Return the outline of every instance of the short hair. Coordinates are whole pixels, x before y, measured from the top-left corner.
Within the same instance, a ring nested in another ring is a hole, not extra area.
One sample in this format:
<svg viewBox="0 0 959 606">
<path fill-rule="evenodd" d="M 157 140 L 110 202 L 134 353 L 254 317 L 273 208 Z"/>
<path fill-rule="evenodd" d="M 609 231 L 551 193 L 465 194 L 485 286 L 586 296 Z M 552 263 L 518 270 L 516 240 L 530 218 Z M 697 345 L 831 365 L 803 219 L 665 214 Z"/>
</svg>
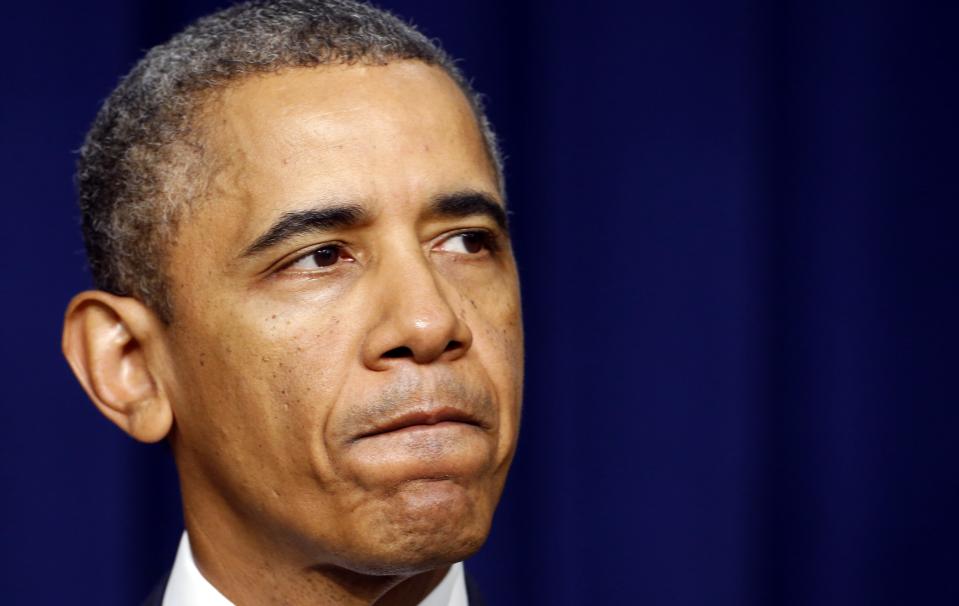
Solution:
<svg viewBox="0 0 959 606">
<path fill-rule="evenodd" d="M 238 4 L 198 20 L 169 41 L 150 50 L 123 79 L 101 107 L 80 150 L 76 178 L 88 262 L 96 287 L 112 293 L 139 298 L 167 322 L 172 321 L 173 311 L 168 289 L 167 256 L 183 209 L 199 192 L 203 147 L 199 118 L 202 103 L 212 94 L 249 75 L 274 72 L 287 68 L 361 64 L 381 65 L 400 60 L 416 60 L 442 68 L 461 89 L 472 107 L 502 193 L 502 158 L 480 98 L 451 59 L 437 44 L 391 13 L 353 0 L 257 0 Z"/>
</svg>

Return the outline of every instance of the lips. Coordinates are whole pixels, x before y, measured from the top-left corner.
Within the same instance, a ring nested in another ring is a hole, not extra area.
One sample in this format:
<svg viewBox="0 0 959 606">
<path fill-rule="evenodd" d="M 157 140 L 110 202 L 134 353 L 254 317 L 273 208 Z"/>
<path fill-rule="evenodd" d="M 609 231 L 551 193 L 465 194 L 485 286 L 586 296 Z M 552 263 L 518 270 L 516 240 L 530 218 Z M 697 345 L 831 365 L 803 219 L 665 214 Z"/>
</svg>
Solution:
<svg viewBox="0 0 959 606">
<path fill-rule="evenodd" d="M 480 420 L 466 411 L 456 407 L 444 406 L 431 409 L 411 411 L 393 417 L 376 424 L 373 428 L 360 434 L 353 439 L 357 441 L 364 439 L 397 432 L 407 429 L 420 427 L 425 428 L 442 424 L 455 423 L 484 428 Z"/>
</svg>

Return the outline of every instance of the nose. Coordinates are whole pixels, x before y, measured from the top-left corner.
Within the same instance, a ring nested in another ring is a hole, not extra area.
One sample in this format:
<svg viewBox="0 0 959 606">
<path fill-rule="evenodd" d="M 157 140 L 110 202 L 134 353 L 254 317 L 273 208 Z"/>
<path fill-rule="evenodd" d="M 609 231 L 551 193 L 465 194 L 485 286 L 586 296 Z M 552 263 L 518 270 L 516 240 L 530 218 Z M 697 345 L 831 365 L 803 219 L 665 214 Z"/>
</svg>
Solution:
<svg viewBox="0 0 959 606">
<path fill-rule="evenodd" d="M 388 370 L 398 364 L 406 363 L 427 364 L 439 361 L 453 361 L 465 355 L 472 343 L 472 334 L 467 324 L 451 304 L 450 298 L 456 299 L 456 292 L 436 274 L 428 259 L 419 254 L 406 256 L 401 262 L 379 267 L 376 306 L 380 309 L 377 318 L 364 343 L 363 356 L 365 365 L 374 370 Z"/>
</svg>

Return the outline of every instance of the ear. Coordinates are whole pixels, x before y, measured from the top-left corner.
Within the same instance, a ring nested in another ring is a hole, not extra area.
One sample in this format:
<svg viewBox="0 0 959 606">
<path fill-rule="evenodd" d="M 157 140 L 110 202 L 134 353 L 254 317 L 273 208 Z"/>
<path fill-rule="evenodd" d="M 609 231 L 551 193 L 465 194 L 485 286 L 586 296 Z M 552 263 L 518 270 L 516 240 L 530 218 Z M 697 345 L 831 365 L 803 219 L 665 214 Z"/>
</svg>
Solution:
<svg viewBox="0 0 959 606">
<path fill-rule="evenodd" d="M 163 323 L 148 307 L 134 298 L 117 296 L 101 291 L 86 291 L 73 298 L 66 311 L 62 343 L 63 352 L 76 376 L 93 402 L 104 415 L 135 439 L 144 442 L 157 442 L 167 436 L 172 427 L 173 417 L 171 405 L 157 379 L 157 366 L 163 358 Z"/>
</svg>

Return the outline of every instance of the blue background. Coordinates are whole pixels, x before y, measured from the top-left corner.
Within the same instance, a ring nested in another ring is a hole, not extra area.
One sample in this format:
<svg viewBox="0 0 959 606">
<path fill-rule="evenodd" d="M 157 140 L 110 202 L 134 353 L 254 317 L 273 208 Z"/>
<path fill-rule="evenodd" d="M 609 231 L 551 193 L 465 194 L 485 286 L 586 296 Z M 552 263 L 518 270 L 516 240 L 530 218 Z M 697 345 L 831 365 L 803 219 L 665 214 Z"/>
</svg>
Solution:
<svg viewBox="0 0 959 606">
<path fill-rule="evenodd" d="M 528 351 L 527 399 L 520 450 L 488 545 L 469 565 L 492 605 L 549 604 L 959 604 L 959 221 L 959 34 L 956 2 L 837 2 L 829 0 L 617 2 L 457 2 L 393 0 L 382 2 L 442 40 L 485 94 L 508 156 L 508 182 L 524 288 Z M 102 418 L 86 400 L 59 354 L 60 317 L 71 294 L 88 286 L 71 181 L 75 151 L 100 102 L 144 50 L 220 4 L 213 1 L 8 2 L 2 11 L 2 174 L 2 391 L 0 457 L 0 598 L 5 604 L 136 604 L 172 562 L 180 525 L 174 471 L 166 447 L 137 445 Z"/>
</svg>

